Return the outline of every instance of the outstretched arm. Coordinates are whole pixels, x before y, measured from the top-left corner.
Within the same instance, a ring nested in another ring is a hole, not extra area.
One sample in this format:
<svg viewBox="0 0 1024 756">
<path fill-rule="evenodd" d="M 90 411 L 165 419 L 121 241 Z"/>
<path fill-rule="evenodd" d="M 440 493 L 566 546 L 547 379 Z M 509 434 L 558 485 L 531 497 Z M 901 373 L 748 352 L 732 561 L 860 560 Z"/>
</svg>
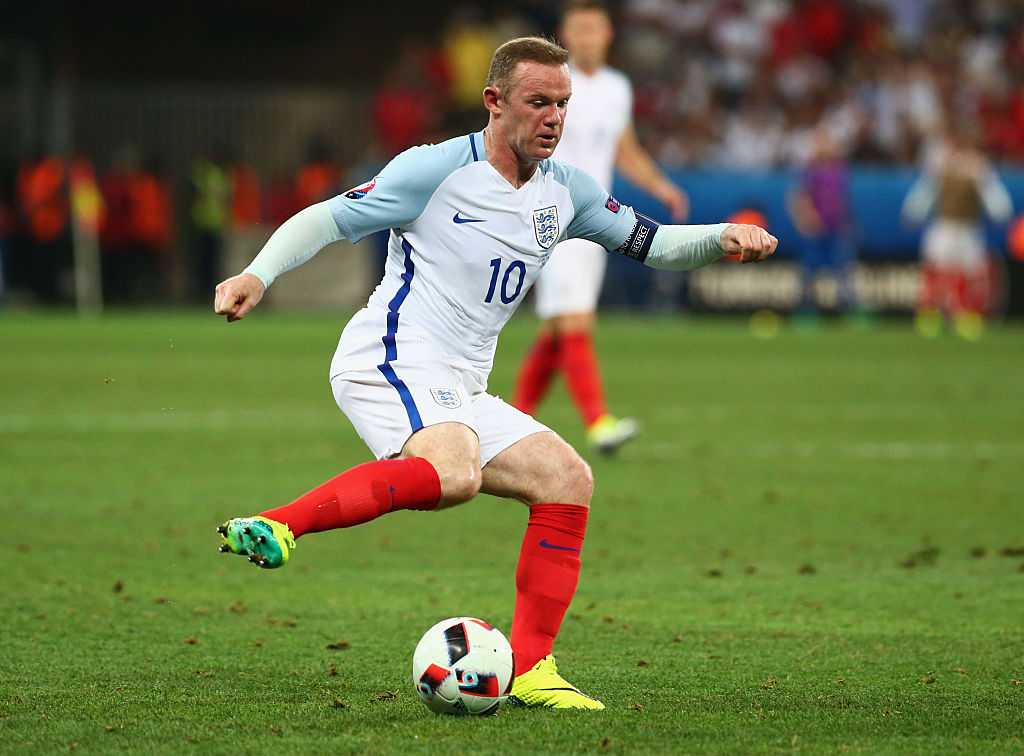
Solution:
<svg viewBox="0 0 1024 756">
<path fill-rule="evenodd" d="M 738 254 L 742 262 L 759 262 L 774 253 L 779 241 L 759 226 L 744 224 L 682 225 L 662 225 L 630 207 L 621 205 L 608 195 L 598 182 L 582 171 L 566 165 L 566 177 L 574 205 L 580 209 L 568 226 L 567 238 L 584 238 L 652 267 L 669 270 L 688 270 L 703 266 L 728 254 Z"/>
<path fill-rule="evenodd" d="M 215 314 L 226 315 L 229 323 L 240 320 L 259 303 L 265 291 L 278 275 L 307 261 L 326 245 L 342 238 L 342 234 L 326 202 L 321 202 L 304 209 L 289 219 L 277 229 L 254 260 L 241 274 L 228 279 L 217 286 L 215 296 Z"/>
<path fill-rule="evenodd" d="M 634 213 L 635 221 L 629 236 L 615 251 L 657 269 L 683 271 L 701 267 L 730 254 L 738 254 L 742 263 L 760 262 L 775 252 L 779 240 L 759 226 L 746 224 L 676 225 L 661 225 L 639 213 Z"/>
<path fill-rule="evenodd" d="M 739 254 L 742 263 L 759 262 L 772 255 L 777 247 L 778 240 L 759 226 L 744 224 L 712 224 L 714 225 L 659 226 L 655 231 L 651 245 L 643 262 L 649 267 L 668 270 L 691 270 L 708 264 L 728 254 Z"/>
</svg>

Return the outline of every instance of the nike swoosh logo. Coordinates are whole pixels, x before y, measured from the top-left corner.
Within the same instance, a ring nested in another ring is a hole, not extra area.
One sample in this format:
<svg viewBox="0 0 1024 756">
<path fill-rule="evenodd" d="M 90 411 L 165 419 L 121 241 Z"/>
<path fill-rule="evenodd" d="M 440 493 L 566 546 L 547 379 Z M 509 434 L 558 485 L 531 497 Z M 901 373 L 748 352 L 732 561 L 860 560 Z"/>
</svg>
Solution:
<svg viewBox="0 0 1024 756">
<path fill-rule="evenodd" d="M 581 549 L 562 546 L 555 545 L 548 542 L 547 539 L 543 539 L 540 543 L 540 546 L 545 548 L 563 550 L 577 552 Z"/>
<path fill-rule="evenodd" d="M 453 221 L 457 224 L 468 223 L 485 222 L 485 219 L 476 219 L 461 217 L 457 211 L 453 217 Z"/>
<path fill-rule="evenodd" d="M 586 698 L 593 701 L 597 701 L 598 700 L 583 693 L 576 688 L 571 686 L 569 687 L 541 688 L 535 689 L 539 692 L 544 691 L 571 691 L 575 692 L 582 697 Z"/>
</svg>

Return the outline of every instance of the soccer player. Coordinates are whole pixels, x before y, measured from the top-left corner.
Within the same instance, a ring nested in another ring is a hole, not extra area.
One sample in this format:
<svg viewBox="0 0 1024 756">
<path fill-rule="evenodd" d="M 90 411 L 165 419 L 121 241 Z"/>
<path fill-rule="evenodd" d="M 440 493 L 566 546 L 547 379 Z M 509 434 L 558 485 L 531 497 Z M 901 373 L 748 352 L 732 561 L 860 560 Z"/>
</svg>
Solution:
<svg viewBox="0 0 1024 756">
<path fill-rule="evenodd" d="M 976 126 L 955 116 L 949 118 L 948 137 L 931 146 L 925 157 L 925 170 L 905 198 L 902 210 L 904 221 L 922 223 L 934 207 L 935 213 L 921 240 L 922 279 L 914 325 L 921 335 L 931 338 L 939 337 L 945 319 L 949 319 L 958 335 L 969 342 L 980 338 L 984 330 L 984 318 L 990 307 L 989 287 L 990 264 L 984 233 L 985 214 L 998 223 L 1008 223 L 1012 215 L 1011 197 L 990 160 L 979 147 Z"/>
<path fill-rule="evenodd" d="M 336 401 L 378 460 L 353 467 L 285 505 L 221 525 L 222 551 L 242 554 L 265 569 L 285 565 L 297 539 L 309 533 L 358 525 L 395 510 L 434 510 L 467 502 L 479 492 L 519 500 L 531 508 L 516 573 L 516 600 L 510 640 L 520 672 L 510 693 L 524 705 L 560 708 L 604 708 L 558 676 L 551 647 L 576 588 L 593 483 L 589 466 L 566 442 L 539 422 L 486 392 L 497 336 L 560 239 L 582 236 L 654 267 L 687 269 L 733 252 L 754 263 L 773 253 L 778 241 L 759 227 L 747 225 L 663 226 L 613 201 L 596 181 L 583 172 L 551 159 L 559 139 L 572 88 L 566 50 L 542 38 L 520 38 L 505 43 L 494 54 L 483 99 L 490 116 L 486 129 L 435 145 L 415 147 L 397 156 L 368 184 L 304 209 L 281 225 L 246 270 L 216 286 L 215 311 L 232 323 L 248 315 L 277 275 L 307 260 L 327 243 L 342 238 L 354 241 L 377 230 L 391 229 L 385 275 L 365 306 L 345 326 L 331 366 L 330 381 Z"/>
<path fill-rule="evenodd" d="M 800 236 L 799 252 L 801 284 L 801 296 L 797 316 L 808 325 L 816 325 L 820 311 L 814 287 L 821 272 L 831 270 L 838 282 L 837 308 L 844 314 L 853 312 L 858 304 L 853 277 L 856 254 L 854 219 L 848 196 L 849 170 L 840 148 L 825 122 L 817 125 L 813 132 L 810 157 L 800 171 L 797 184 L 787 196 L 787 208 Z"/>
<path fill-rule="evenodd" d="M 559 370 L 586 429 L 588 442 L 601 453 L 611 453 L 641 430 L 638 422 L 630 418 L 616 418 L 608 412 L 593 340 L 597 305 L 606 266 L 606 252 L 600 245 L 582 237 L 560 241 L 536 284 L 536 310 L 541 322 L 535 341 L 521 366 L 511 404 L 528 414 L 533 414 Z M 571 0 L 564 8 L 559 37 L 571 54 L 570 67 L 573 89 L 573 107 L 560 142 L 558 159 L 586 171 L 607 189 L 611 186 L 614 168 L 659 200 L 670 210 L 673 221 L 685 221 L 689 207 L 687 195 L 667 178 L 639 143 L 632 122 L 632 89 L 627 76 L 605 64 L 614 33 L 607 5 L 597 0 Z"/>
</svg>

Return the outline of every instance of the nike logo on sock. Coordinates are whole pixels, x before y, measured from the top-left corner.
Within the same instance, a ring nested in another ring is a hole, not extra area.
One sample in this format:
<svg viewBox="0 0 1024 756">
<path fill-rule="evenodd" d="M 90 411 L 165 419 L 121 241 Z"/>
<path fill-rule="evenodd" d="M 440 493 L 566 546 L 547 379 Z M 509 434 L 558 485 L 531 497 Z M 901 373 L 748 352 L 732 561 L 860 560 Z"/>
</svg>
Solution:
<svg viewBox="0 0 1024 756">
<path fill-rule="evenodd" d="M 458 210 L 453 217 L 453 221 L 457 224 L 468 223 L 485 222 L 485 219 L 477 219 L 467 218 L 460 216 Z"/>
<path fill-rule="evenodd" d="M 541 541 L 539 545 L 544 548 L 571 551 L 576 552 L 580 552 L 580 549 L 576 548 L 561 546 L 549 543 L 546 538 Z"/>
</svg>

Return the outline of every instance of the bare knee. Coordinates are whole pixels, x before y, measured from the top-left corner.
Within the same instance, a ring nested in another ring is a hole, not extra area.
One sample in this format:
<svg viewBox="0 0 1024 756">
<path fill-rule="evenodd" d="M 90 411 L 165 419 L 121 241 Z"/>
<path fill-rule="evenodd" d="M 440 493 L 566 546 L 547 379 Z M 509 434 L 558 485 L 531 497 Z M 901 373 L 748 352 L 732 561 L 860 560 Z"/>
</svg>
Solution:
<svg viewBox="0 0 1024 756">
<path fill-rule="evenodd" d="M 461 423 L 447 422 L 423 428 L 412 435 L 403 448 L 402 457 L 416 456 L 425 458 L 434 466 L 439 478 L 441 493 L 439 508 L 449 507 L 466 502 L 475 497 L 481 489 L 482 481 L 478 438 L 474 431 Z"/>
<path fill-rule="evenodd" d="M 480 465 L 466 464 L 457 464 L 440 467 L 438 471 L 441 487 L 440 507 L 449 507 L 469 501 L 480 492 L 482 480 Z"/>
<path fill-rule="evenodd" d="M 522 500 L 529 505 L 536 503 L 562 503 L 589 507 L 594 488 L 594 479 L 590 465 L 571 448 L 567 447 L 565 453 L 550 459 L 549 464 L 541 468 Z"/>
<path fill-rule="evenodd" d="M 484 467 L 482 491 L 493 495 L 517 499 L 528 505 L 543 503 L 563 503 L 589 507 L 594 487 L 593 475 L 590 467 L 571 446 L 551 431 L 527 436 L 497 455 Z"/>
<path fill-rule="evenodd" d="M 574 452 L 564 469 L 564 478 L 565 494 L 558 500 L 562 503 L 576 504 L 589 507 L 594 489 L 594 480 L 592 470 L 589 464 Z"/>
</svg>

